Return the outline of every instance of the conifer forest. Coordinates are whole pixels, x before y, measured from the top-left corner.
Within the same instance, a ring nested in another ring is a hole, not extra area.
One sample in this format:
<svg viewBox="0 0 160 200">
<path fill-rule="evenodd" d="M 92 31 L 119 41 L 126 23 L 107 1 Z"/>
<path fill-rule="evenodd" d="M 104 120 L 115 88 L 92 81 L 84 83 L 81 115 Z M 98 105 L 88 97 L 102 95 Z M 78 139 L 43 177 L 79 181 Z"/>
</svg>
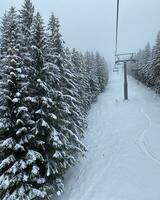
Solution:
<svg viewBox="0 0 160 200">
<path fill-rule="evenodd" d="M 159 20 L 160 0 L 115 0 L 111 1 L 99 0 L 3 0 L 0 7 L 0 200 L 160 200 L 160 53 L 160 27 Z"/>
<path fill-rule="evenodd" d="M 0 28 L 1 33 L 0 42 L 0 65 L 1 69 L 0 74 L 0 121 L 1 125 L 0 134 L 0 200 L 20 200 L 43 199 L 48 199 L 56 194 L 59 195 L 64 191 L 63 179 L 67 170 L 78 163 L 78 158 L 85 155 L 87 150 L 82 140 L 85 136 L 85 131 L 87 126 L 86 117 L 87 113 L 90 108 L 92 103 L 96 101 L 99 94 L 103 92 L 108 81 L 107 64 L 105 60 L 98 52 L 94 53 L 90 52 L 82 53 L 74 48 L 70 49 L 67 47 L 60 32 L 60 23 L 57 17 L 56 18 L 52 12 L 47 25 L 43 23 L 43 18 L 39 12 L 35 12 L 34 6 L 30 0 L 25 0 L 20 11 L 12 7 L 4 13 Z"/>
</svg>

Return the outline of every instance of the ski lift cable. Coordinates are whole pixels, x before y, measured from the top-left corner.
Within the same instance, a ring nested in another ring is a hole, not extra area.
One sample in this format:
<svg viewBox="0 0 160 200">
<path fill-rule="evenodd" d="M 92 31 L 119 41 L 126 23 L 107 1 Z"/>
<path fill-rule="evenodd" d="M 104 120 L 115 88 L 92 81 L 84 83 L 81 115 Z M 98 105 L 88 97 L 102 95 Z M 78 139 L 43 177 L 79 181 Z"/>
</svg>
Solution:
<svg viewBox="0 0 160 200">
<path fill-rule="evenodd" d="M 115 57 L 117 55 L 118 47 L 118 36 L 119 22 L 119 0 L 117 0 L 117 12 L 116 25 L 116 38 L 115 51 Z"/>
</svg>

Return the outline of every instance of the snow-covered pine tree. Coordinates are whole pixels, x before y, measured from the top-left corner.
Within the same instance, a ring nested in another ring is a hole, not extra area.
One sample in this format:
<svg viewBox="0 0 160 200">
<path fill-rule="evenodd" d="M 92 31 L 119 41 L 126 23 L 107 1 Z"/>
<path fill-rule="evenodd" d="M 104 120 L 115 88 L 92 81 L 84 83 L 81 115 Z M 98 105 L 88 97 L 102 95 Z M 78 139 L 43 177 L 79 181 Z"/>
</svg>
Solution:
<svg viewBox="0 0 160 200">
<path fill-rule="evenodd" d="M 92 72 L 91 72 L 93 83 L 93 92 L 94 90 L 93 98 L 95 102 L 97 99 L 98 94 L 99 96 L 100 91 L 99 86 L 99 82 L 97 74 L 97 69 L 98 67 L 96 63 L 96 56 L 92 51 L 91 55 L 92 67 Z"/>
<path fill-rule="evenodd" d="M 137 79 L 143 83 L 148 87 L 154 88 L 158 93 L 159 91 L 160 86 L 158 86 L 158 81 L 157 77 L 159 77 L 158 72 L 158 70 L 156 70 L 159 61 L 158 60 L 160 52 L 159 54 L 158 51 L 158 46 L 160 46 L 160 41 L 159 36 L 160 34 L 158 34 L 156 43 L 153 48 L 151 52 L 151 48 L 149 42 L 142 51 L 142 49 L 139 50 L 135 56 L 136 63 L 130 64 L 130 73 L 133 77 Z"/>
<path fill-rule="evenodd" d="M 67 91 L 66 89 L 66 93 L 64 93 L 67 98 L 66 100 L 70 106 L 70 112 L 71 110 L 70 119 L 72 126 L 70 126 L 70 129 L 79 137 L 83 137 L 84 128 L 85 128 L 86 105 L 84 93 L 85 89 L 84 84 L 85 80 L 83 70 L 82 72 L 83 66 L 83 55 L 79 53 L 77 54 L 79 58 L 78 57 L 79 63 L 79 68 L 82 68 L 78 70 L 77 71 L 77 67 L 73 61 L 73 55 L 71 52 L 71 56 L 69 60 L 66 59 L 67 58 L 67 54 L 65 57 L 65 66 L 66 71 L 65 74 L 65 78 L 68 79 L 68 86 L 71 88 Z M 68 97 L 70 96 L 71 98 L 69 99 Z"/>
<path fill-rule="evenodd" d="M 86 81 L 86 77 L 87 78 L 85 73 L 87 73 L 85 67 L 85 58 L 83 54 L 75 49 L 74 47 L 71 52 L 68 47 L 67 49 L 66 47 L 66 60 L 71 63 L 69 68 L 72 74 L 74 74 L 74 78 L 73 79 L 77 86 L 77 94 L 78 92 L 81 97 L 81 100 L 84 107 L 86 107 L 86 105 L 84 105 L 85 101 L 84 94 L 82 96 L 82 93 L 85 93 L 85 87 L 89 87 L 89 85 Z"/>
<path fill-rule="evenodd" d="M 99 88 L 100 92 L 103 92 L 105 88 L 106 84 L 107 86 L 108 79 L 107 64 L 105 62 L 104 58 L 101 57 L 98 51 L 96 53 L 96 59 L 97 75 L 99 83 Z"/>
<path fill-rule="evenodd" d="M 142 69 L 143 79 L 143 83 L 147 85 L 148 86 L 150 86 L 150 82 L 151 68 L 151 51 L 150 44 L 148 43 L 145 48 L 144 50 L 143 61 L 143 65 L 141 71 Z"/>
<path fill-rule="evenodd" d="M 18 12 L 20 12 L 19 15 L 20 28 L 21 34 L 21 40 L 22 46 L 21 55 L 23 59 L 23 68 L 24 72 L 26 75 L 26 81 L 27 83 L 27 78 L 29 71 L 29 70 L 31 63 L 31 29 L 33 21 L 34 13 L 34 7 L 31 2 L 30 0 L 25 0 L 21 10 Z"/>
<path fill-rule="evenodd" d="M 37 172 L 37 162 L 42 162 L 43 160 L 42 156 L 36 152 L 31 147 L 30 141 L 35 137 L 30 132 L 28 125 L 30 120 L 28 112 L 28 108 L 23 104 L 22 81 L 21 81 L 23 76 L 21 68 L 23 63 L 21 59 L 21 43 L 18 17 L 14 8 L 12 7 L 8 13 L 7 25 L 5 31 L 1 33 L 6 41 L 6 49 L 4 46 L 3 53 L 3 82 L 1 82 L 2 92 L 3 94 L 1 100 L 1 119 L 4 126 L 3 128 L 3 132 L 1 132 L 0 143 L 0 155 L 1 159 L 0 168 L 0 188 L 1 190 L 0 195 L 2 200 L 29 200 L 34 199 L 38 197 L 44 197 L 44 192 L 39 190 L 38 186 L 42 180 Z"/>
<path fill-rule="evenodd" d="M 8 14 L 9 16 L 8 12 L 5 12 L 2 18 L 1 23 L 0 32 L 1 30 L 0 46 L 1 44 L 0 49 L 1 55 L 5 56 L 3 55 L 6 54 L 8 46 L 9 45 L 7 40 L 6 37 L 5 30 L 6 32 L 8 25 L 9 21 L 8 18 L 9 18 Z"/>
<path fill-rule="evenodd" d="M 108 64 L 104 57 L 100 57 L 102 58 L 102 70 L 104 73 L 103 78 L 103 82 L 105 86 L 103 87 L 106 87 L 107 83 L 108 85 L 109 77 L 109 73 Z"/>
<path fill-rule="evenodd" d="M 30 143 L 31 147 L 33 147 L 35 153 L 34 157 L 35 161 L 35 173 L 38 175 L 39 179 L 37 183 L 39 187 L 43 189 L 49 186 L 49 182 L 50 176 L 54 177 L 54 183 L 56 186 L 52 189 L 56 190 L 59 184 L 59 190 L 60 188 L 60 183 L 58 178 L 56 175 L 59 169 L 57 163 L 53 159 L 53 155 L 56 154 L 56 149 L 63 145 L 58 138 L 58 134 L 54 128 L 54 122 L 57 118 L 53 111 L 54 101 L 53 103 L 51 92 L 52 91 L 48 83 L 47 76 L 48 78 L 48 69 L 45 64 L 46 50 L 46 45 L 45 34 L 44 30 L 43 21 L 39 13 L 37 13 L 34 19 L 31 31 L 32 35 L 31 40 L 32 44 L 31 49 L 31 65 L 30 67 L 27 88 L 29 96 L 25 98 L 29 108 L 29 112 L 31 116 L 32 123 L 30 127 L 31 127 L 31 133 L 35 136 Z M 38 198 L 44 198 L 42 196 Z M 38 159 L 41 158 L 41 160 Z"/>
<path fill-rule="evenodd" d="M 156 46 L 153 46 L 151 50 L 151 54 L 150 59 L 148 66 L 148 74 L 149 74 L 147 82 L 147 86 L 153 89 L 155 88 L 154 72 L 154 63 L 153 65 L 155 55 L 156 53 L 155 54 L 156 48 Z"/>
<path fill-rule="evenodd" d="M 77 130 L 80 130 L 77 132 L 77 136 L 81 135 L 81 130 L 83 133 L 82 126 L 83 128 L 83 124 L 78 128 L 77 124 L 76 126 L 76 119 L 77 121 L 78 125 L 82 119 L 83 122 L 83 118 L 82 115 L 80 111 L 78 111 L 78 106 L 80 103 L 80 97 L 78 93 L 79 83 L 77 83 L 77 75 L 74 70 L 72 63 L 68 60 L 66 59 L 67 57 L 65 53 L 64 42 L 63 42 L 61 34 L 59 32 L 59 22 L 57 18 L 55 21 L 55 27 L 54 46 L 54 50 L 55 62 L 56 66 L 60 69 L 60 75 L 61 79 L 60 84 L 60 92 L 61 92 L 63 96 L 62 97 L 64 100 L 64 106 L 67 108 L 65 109 L 66 115 L 64 112 L 64 119 L 71 118 L 72 116 L 72 120 L 75 120 L 75 122 L 74 123 L 70 123 L 68 124 L 69 126 L 73 125 L 74 126 L 72 127 L 77 126 Z M 78 143 L 79 141 L 77 140 L 77 148 L 80 144 L 81 147 L 81 142 L 79 145 Z M 73 139 L 75 139 L 74 136 L 73 134 Z"/>
<path fill-rule="evenodd" d="M 65 54 L 66 60 L 72 64 L 74 64 L 70 62 L 72 62 L 72 54 L 71 50 L 67 47 L 65 49 Z"/>
<path fill-rule="evenodd" d="M 90 106 L 91 102 L 90 94 L 91 95 L 89 79 L 88 69 L 88 65 L 87 67 L 85 61 L 85 57 L 80 51 L 78 56 L 79 58 L 80 67 L 81 71 L 80 69 L 79 73 L 82 74 L 81 77 L 81 82 L 82 88 L 81 88 L 83 91 L 83 97 L 82 95 L 83 101 L 83 106 L 85 111 L 89 111 L 88 110 Z"/>
<path fill-rule="evenodd" d="M 63 111 L 63 106 L 60 110 L 59 105 L 60 101 L 61 103 L 60 97 L 63 96 L 63 95 L 60 89 L 61 81 L 61 75 L 59 66 L 56 64 L 57 60 L 56 53 L 56 43 L 55 39 L 57 34 L 56 19 L 53 13 L 52 12 L 47 29 L 46 38 L 46 53 L 44 59 L 45 57 L 45 69 L 46 81 L 50 90 L 50 97 L 53 102 L 52 111 L 53 109 L 56 116 L 56 117 L 53 121 L 53 125 L 54 125 L 52 133 L 53 139 L 53 144 L 54 148 L 53 151 L 49 150 L 48 153 L 48 160 L 50 161 L 48 166 L 50 170 L 49 171 L 48 178 L 47 191 L 48 189 L 49 198 L 53 199 L 53 195 L 55 194 L 60 195 L 63 191 L 64 186 L 63 185 L 63 180 L 64 172 L 66 169 L 66 161 L 64 158 L 66 155 L 65 149 L 67 144 L 67 139 L 59 129 L 58 126 L 60 118 L 59 116 L 61 115 Z M 59 43 L 58 46 L 59 48 Z"/>
<path fill-rule="evenodd" d="M 77 95 L 78 89 L 77 91 L 78 87 L 76 81 L 76 74 L 74 74 L 73 66 L 72 65 L 70 61 L 66 59 L 67 57 L 65 53 L 64 42 L 63 42 L 61 34 L 59 32 L 59 27 L 60 27 L 58 19 L 53 16 L 55 15 L 52 14 L 49 25 L 50 35 L 51 40 L 53 44 L 52 45 L 53 59 L 54 63 L 57 67 L 59 69 L 60 75 L 60 79 L 59 86 L 57 86 L 57 90 L 59 90 L 59 94 L 57 95 L 61 95 L 62 98 L 65 103 L 63 106 L 67 107 L 64 110 L 64 118 L 68 119 L 67 118 L 67 115 L 70 115 L 70 111 L 69 113 L 65 113 L 72 109 L 74 105 L 72 101 L 73 100 L 75 100 L 75 96 Z M 61 102 L 62 104 L 64 103 L 62 102 Z"/>
<path fill-rule="evenodd" d="M 60 71 L 59 67 L 55 64 L 55 40 L 54 42 L 55 38 L 56 30 L 55 32 L 56 27 L 55 22 L 56 19 L 53 13 L 52 13 L 50 18 L 49 21 L 47 29 L 46 38 L 46 44 L 47 44 L 45 60 L 45 64 L 48 69 L 48 84 L 50 84 L 52 88 L 56 91 L 58 91 L 60 86 Z"/>
<path fill-rule="evenodd" d="M 131 69 L 130 68 L 132 76 L 138 80 L 139 80 L 143 79 L 141 77 L 141 69 L 143 65 L 143 51 L 140 49 L 135 56 L 136 63 L 130 65 Z"/>
<path fill-rule="evenodd" d="M 91 56 L 90 52 L 87 51 L 84 55 L 84 61 L 86 74 L 85 76 L 87 80 L 88 86 L 88 90 L 86 92 L 87 94 L 86 95 L 89 101 L 89 108 L 90 106 L 93 101 L 93 96 L 92 92 L 93 94 L 92 87 L 93 83 L 92 78 L 92 74 L 91 76 L 92 71 L 92 67 Z"/>
<path fill-rule="evenodd" d="M 144 81 L 144 70 L 145 66 L 144 59 L 144 49 L 141 49 L 139 52 L 139 56 L 138 54 L 139 58 L 138 69 L 139 81 L 140 79 L 143 83 Z"/>
<path fill-rule="evenodd" d="M 62 181 L 65 171 L 70 167 L 76 163 L 76 159 L 75 156 L 77 152 L 81 152 L 86 148 L 82 144 L 79 139 L 82 131 L 80 125 L 82 126 L 80 121 L 76 122 L 77 118 L 79 119 L 82 113 L 78 113 L 78 107 L 76 107 L 76 101 L 75 97 L 76 93 L 76 86 L 73 78 L 74 76 L 70 70 L 70 62 L 66 60 L 66 57 L 62 37 L 59 31 L 60 26 L 57 18 L 52 14 L 49 21 L 48 30 L 48 37 L 47 41 L 49 49 L 47 51 L 46 61 L 46 66 L 48 65 L 56 74 L 53 81 L 52 79 L 49 84 L 52 88 L 52 98 L 54 102 L 54 110 L 57 118 L 54 122 L 54 126 L 57 132 L 57 137 L 61 141 L 62 145 L 57 146 L 55 154 L 51 157 L 53 158 L 53 162 L 57 164 L 57 173 L 55 177 L 58 177 L 59 185 L 62 185 Z M 55 190 L 59 195 L 62 191 L 59 187 Z"/>
<path fill-rule="evenodd" d="M 24 46 L 28 46 L 31 45 L 31 27 L 33 22 L 34 12 L 34 7 L 30 0 L 24 0 L 24 3 L 21 10 L 20 11 L 20 16 L 19 14 L 20 20 L 20 26 L 22 34 L 23 42 Z"/>
<path fill-rule="evenodd" d="M 99 81 L 97 75 L 96 57 L 94 53 L 93 52 L 89 53 L 87 52 L 85 56 L 86 57 L 85 61 L 89 72 L 89 81 L 90 85 L 91 97 L 92 100 L 90 101 L 92 102 L 96 101 L 97 97 L 100 92 L 99 87 Z"/>
<path fill-rule="evenodd" d="M 76 78 L 75 82 L 77 83 L 78 89 L 78 93 L 80 97 L 79 100 L 80 106 L 82 110 L 83 111 L 80 111 L 84 113 L 87 110 L 88 106 L 89 103 L 85 93 L 87 85 L 84 84 L 88 84 L 87 83 L 85 79 L 86 78 L 84 72 L 85 74 L 85 68 L 84 59 L 82 53 L 81 53 L 74 48 L 72 51 L 71 56 L 71 60 L 73 67 L 73 71 L 74 69 L 73 73 L 75 74 Z"/>
<path fill-rule="evenodd" d="M 2 68 L 3 64 L 3 58 L 5 57 L 8 47 L 8 42 L 6 38 L 5 32 L 7 29 L 8 23 L 8 19 L 9 15 L 8 17 L 8 12 L 5 12 L 2 18 L 1 23 L 0 32 L 1 30 L 0 45 L 0 70 L 1 68 L 0 73 L 0 79 L 2 79 L 3 75 L 3 66 Z"/>
<path fill-rule="evenodd" d="M 148 44 L 145 46 L 144 52 L 144 56 L 143 60 L 144 58 L 144 63 L 145 65 L 148 64 L 149 60 L 150 62 L 151 56 L 151 50 L 150 43 L 146 43 Z"/>
<path fill-rule="evenodd" d="M 152 71 L 153 69 L 152 77 L 153 82 L 154 80 L 153 86 L 154 84 L 154 88 L 157 93 L 160 93 L 160 31 L 157 36 L 156 42 L 154 47 L 153 48 L 154 52 L 153 50 L 152 63 Z"/>
</svg>

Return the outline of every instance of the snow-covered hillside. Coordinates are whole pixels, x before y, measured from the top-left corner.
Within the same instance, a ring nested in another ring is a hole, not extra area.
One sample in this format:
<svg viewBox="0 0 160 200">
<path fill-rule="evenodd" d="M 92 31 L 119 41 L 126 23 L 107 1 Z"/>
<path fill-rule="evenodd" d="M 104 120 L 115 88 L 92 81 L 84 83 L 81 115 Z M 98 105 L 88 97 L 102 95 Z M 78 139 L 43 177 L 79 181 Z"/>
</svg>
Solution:
<svg viewBox="0 0 160 200">
<path fill-rule="evenodd" d="M 97 103 L 94 105 L 89 113 L 88 120 L 89 125 L 85 141 L 88 151 L 86 158 L 83 158 L 80 165 L 70 170 L 66 176 L 65 191 L 60 200 L 160 200 L 160 116 L 160 97 L 147 88 L 131 78 L 129 78 L 129 101 L 123 101 L 123 73 L 111 74 L 110 81 L 105 93 L 100 96 Z"/>
</svg>

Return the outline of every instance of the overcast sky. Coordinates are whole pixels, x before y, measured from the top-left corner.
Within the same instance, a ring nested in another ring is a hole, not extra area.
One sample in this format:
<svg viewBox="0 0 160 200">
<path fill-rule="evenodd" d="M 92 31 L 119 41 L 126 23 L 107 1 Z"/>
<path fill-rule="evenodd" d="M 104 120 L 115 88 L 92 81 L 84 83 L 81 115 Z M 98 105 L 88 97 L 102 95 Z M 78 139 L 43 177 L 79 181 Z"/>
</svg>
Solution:
<svg viewBox="0 0 160 200">
<path fill-rule="evenodd" d="M 113 65 L 113 61 L 115 42 L 115 27 L 116 5 L 116 0 L 31 0 L 35 6 L 36 10 L 40 11 L 46 22 L 51 12 L 54 12 L 57 17 L 59 17 L 61 24 L 61 31 L 63 35 L 64 39 L 69 47 L 74 47 L 82 51 L 89 50 L 99 50 L 101 54 L 105 56 L 109 63 Z M 120 53 L 135 51 L 140 48 L 144 46 L 148 41 L 153 44 L 158 31 L 160 30 L 160 0 L 120 0 L 120 20 L 119 41 L 118 48 Z M 11 5 L 16 6 L 19 10 L 24 0 L 1 0 L 0 13 L 1 17 L 6 9 L 7 10 Z"/>
</svg>

